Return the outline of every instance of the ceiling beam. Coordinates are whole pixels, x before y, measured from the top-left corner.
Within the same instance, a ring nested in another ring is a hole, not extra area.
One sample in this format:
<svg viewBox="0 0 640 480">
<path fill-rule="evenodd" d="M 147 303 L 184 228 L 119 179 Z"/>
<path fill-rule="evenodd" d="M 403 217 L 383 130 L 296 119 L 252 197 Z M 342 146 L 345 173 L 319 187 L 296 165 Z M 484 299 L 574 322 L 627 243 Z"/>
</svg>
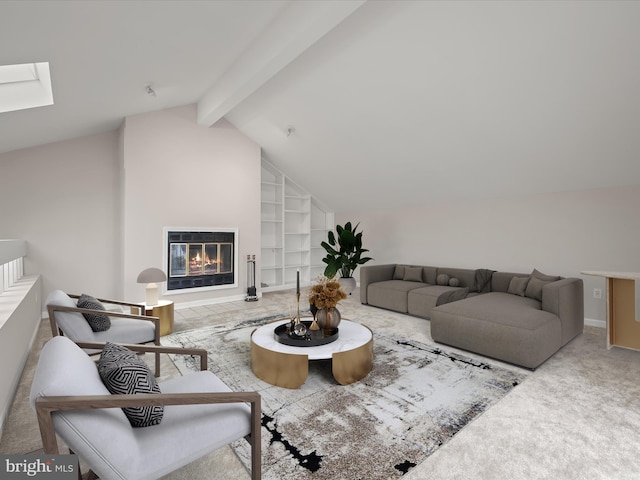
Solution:
<svg viewBox="0 0 640 480">
<path fill-rule="evenodd" d="M 282 69 L 306 50 L 366 2 L 366 0 L 350 0 L 348 1 L 329 1 L 307 2 L 292 1 L 231 67 L 203 96 L 198 103 L 198 121 L 200 125 L 211 126 L 264 84 Z"/>
</svg>

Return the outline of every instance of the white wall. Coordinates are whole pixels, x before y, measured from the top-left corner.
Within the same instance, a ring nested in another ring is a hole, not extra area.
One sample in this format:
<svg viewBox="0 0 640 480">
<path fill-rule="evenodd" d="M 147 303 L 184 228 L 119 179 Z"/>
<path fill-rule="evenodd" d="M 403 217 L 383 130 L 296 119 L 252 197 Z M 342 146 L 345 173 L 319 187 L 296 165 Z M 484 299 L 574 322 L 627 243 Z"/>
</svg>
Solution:
<svg viewBox="0 0 640 480">
<path fill-rule="evenodd" d="M 261 154 L 260 147 L 224 120 L 209 128 L 197 125 L 195 104 L 151 113 L 128 117 L 124 127 L 124 231 L 123 282 L 125 298 L 144 298 L 144 286 L 134 283 L 139 272 L 148 267 L 163 268 L 163 228 L 168 227 L 201 228 L 238 228 L 239 279 L 237 288 L 195 293 L 163 295 L 177 302 L 192 302 L 246 294 L 246 254 L 260 255 L 260 166 Z"/>
<path fill-rule="evenodd" d="M 638 210 L 640 203 L 640 186 L 623 187 L 457 203 L 453 202 L 426 207 L 370 212 L 342 212 L 336 214 L 336 223 L 343 224 L 347 221 L 360 222 L 365 246 L 375 260 L 369 264 L 405 263 L 472 268 L 489 268 L 502 271 L 529 272 L 534 268 L 546 273 L 583 278 L 585 285 L 585 318 L 600 320 L 606 320 L 606 301 L 593 299 L 593 288 L 605 288 L 604 279 L 579 275 L 582 270 L 640 271 L 640 224 Z"/>
<path fill-rule="evenodd" d="M 135 283 L 138 273 L 148 266 L 162 267 L 162 227 L 237 227 L 239 231 L 239 288 L 196 294 L 175 295 L 170 298 L 177 302 L 201 301 L 246 294 L 246 254 L 260 255 L 260 148 L 224 120 L 209 128 L 198 126 L 195 120 L 195 106 L 186 106 L 127 118 L 124 127 L 114 131 L 12 152 L 0 154 L 0 238 L 19 238 L 27 241 L 29 254 L 25 259 L 25 275 L 42 274 L 43 302 L 51 290 L 58 288 L 70 292 L 137 301 L 144 301 L 144 286 Z"/>
<path fill-rule="evenodd" d="M 118 262 L 113 262 L 119 238 L 119 216 L 117 210 L 117 132 L 110 132 L 7 153 L 0 155 L 0 238 L 20 238 L 28 242 L 28 256 L 24 259 L 25 275 L 42 275 L 44 298 L 54 288 L 77 293 L 85 292 L 108 297 L 116 294 Z"/>
</svg>

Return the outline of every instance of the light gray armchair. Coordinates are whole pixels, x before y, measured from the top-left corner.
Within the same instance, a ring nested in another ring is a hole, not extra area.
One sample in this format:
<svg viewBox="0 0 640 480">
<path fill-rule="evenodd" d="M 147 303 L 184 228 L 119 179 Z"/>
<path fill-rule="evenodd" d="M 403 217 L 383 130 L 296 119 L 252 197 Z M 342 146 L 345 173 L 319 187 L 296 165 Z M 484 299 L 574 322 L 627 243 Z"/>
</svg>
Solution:
<svg viewBox="0 0 640 480">
<path fill-rule="evenodd" d="M 83 352 L 82 348 L 103 348 L 99 343 L 75 343 L 63 336 L 55 336 L 42 349 L 31 389 L 30 401 L 37 414 L 45 454 L 59 454 L 56 434 L 90 467 L 92 472 L 104 480 L 153 480 L 172 472 L 217 449 L 243 437 L 250 442 L 252 453 L 251 475 L 253 480 L 261 479 L 261 398 L 257 392 L 233 392 L 210 371 L 200 371 L 159 383 L 161 393 L 131 394 L 110 394 L 102 380 L 95 362 Z M 122 408 L 164 405 L 164 416 L 158 424 L 139 428 L 132 427 Z M 145 345 L 126 345 L 130 350 L 197 355 L 201 357 L 201 370 L 207 370 L 207 354 L 205 350 Z"/>
<path fill-rule="evenodd" d="M 63 334 L 75 342 L 107 342 L 133 344 L 153 343 L 160 346 L 160 337 L 159 318 L 113 310 L 102 311 L 86 308 L 79 308 L 77 302 L 79 295 L 71 295 L 59 290 L 54 290 L 49 294 L 46 303 L 53 337 Z M 104 331 L 94 331 L 83 314 L 97 314 L 105 314 L 110 319 L 110 327 Z M 140 304 L 99 298 L 98 301 L 107 305 L 128 308 L 140 308 Z M 160 355 L 155 353 L 155 375 L 160 376 Z M 101 350 L 88 349 L 84 351 L 89 354 L 99 353 Z"/>
</svg>

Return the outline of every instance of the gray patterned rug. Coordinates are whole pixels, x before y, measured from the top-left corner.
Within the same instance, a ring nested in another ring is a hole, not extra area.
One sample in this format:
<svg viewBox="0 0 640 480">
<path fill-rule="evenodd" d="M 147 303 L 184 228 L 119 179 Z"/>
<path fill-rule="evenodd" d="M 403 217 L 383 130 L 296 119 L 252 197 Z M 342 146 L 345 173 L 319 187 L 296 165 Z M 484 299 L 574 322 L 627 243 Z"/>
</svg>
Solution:
<svg viewBox="0 0 640 480">
<path fill-rule="evenodd" d="M 307 382 L 299 389 L 291 390 L 269 385 L 254 376 L 250 367 L 250 333 L 257 327 L 275 319 L 267 318 L 201 328 L 172 334 L 162 338 L 163 345 L 205 348 L 209 353 L 209 369 L 235 391 L 257 391 L 262 395 L 263 424 L 263 476 L 264 480 L 341 479 L 387 479 L 400 477 L 425 459 L 471 421 L 498 401 L 527 377 L 527 371 L 514 371 L 445 351 L 439 347 L 384 333 L 374 332 L 374 369 L 364 380 L 342 387 L 332 378 L 330 361 L 311 361 Z M 182 373 L 199 369 L 199 362 L 193 358 L 178 356 L 172 359 Z M 241 441 L 232 446 L 246 467 L 250 464 L 248 443 Z"/>
</svg>

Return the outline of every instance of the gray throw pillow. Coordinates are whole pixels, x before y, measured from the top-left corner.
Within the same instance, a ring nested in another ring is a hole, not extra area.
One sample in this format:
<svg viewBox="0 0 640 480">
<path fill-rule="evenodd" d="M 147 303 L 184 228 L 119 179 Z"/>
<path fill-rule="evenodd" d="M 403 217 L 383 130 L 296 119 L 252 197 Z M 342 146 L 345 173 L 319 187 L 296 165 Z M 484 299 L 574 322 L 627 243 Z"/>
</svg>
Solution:
<svg viewBox="0 0 640 480">
<path fill-rule="evenodd" d="M 405 267 L 400 265 L 396 265 L 394 272 L 393 279 L 396 280 L 403 280 L 404 278 Z"/>
<path fill-rule="evenodd" d="M 446 274 L 439 274 L 436 279 L 437 285 L 445 286 L 448 285 L 449 281 L 449 276 Z"/>
<path fill-rule="evenodd" d="M 91 327 L 93 332 L 107 331 L 111 326 L 111 322 L 109 316 L 102 314 L 95 314 L 83 313 L 83 315 Z M 78 300 L 77 304 L 78 308 L 90 309 L 100 311 L 107 311 L 100 301 L 93 297 L 85 294 L 82 294 Z"/>
<path fill-rule="evenodd" d="M 123 346 L 107 342 L 98 361 L 98 371 L 103 382 L 110 393 L 116 394 L 161 393 L 156 380 L 146 363 L 132 351 Z M 144 427 L 159 424 L 163 418 L 164 406 L 123 407 L 122 409 L 133 427 Z"/>
<path fill-rule="evenodd" d="M 404 267 L 404 275 L 403 280 L 407 281 L 422 282 L 422 267 Z"/>
<path fill-rule="evenodd" d="M 518 295 L 524 297 L 526 289 L 531 277 L 513 277 L 510 282 L 508 289 L 508 293 Z"/>
<path fill-rule="evenodd" d="M 460 285 L 460 280 L 456 278 L 450 278 L 448 284 L 453 287 L 459 287 Z"/>
<path fill-rule="evenodd" d="M 542 290 L 544 285 L 551 282 L 556 281 L 562 278 L 559 276 L 554 276 L 546 275 L 534 269 L 531 275 L 531 279 L 527 285 L 525 293 L 527 297 L 542 301 Z"/>
</svg>

